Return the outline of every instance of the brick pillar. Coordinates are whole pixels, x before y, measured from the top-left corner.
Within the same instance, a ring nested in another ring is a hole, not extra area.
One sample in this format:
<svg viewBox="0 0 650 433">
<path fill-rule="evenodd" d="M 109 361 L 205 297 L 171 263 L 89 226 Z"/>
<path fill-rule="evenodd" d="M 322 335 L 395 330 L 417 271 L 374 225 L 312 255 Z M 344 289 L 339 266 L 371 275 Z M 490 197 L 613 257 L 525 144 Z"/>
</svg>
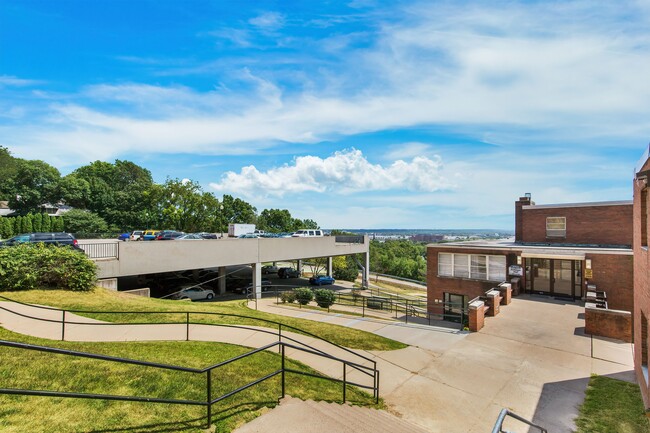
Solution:
<svg viewBox="0 0 650 433">
<path fill-rule="evenodd" d="M 501 297 L 499 291 L 494 289 L 486 292 L 487 300 L 487 304 L 489 307 L 488 313 L 487 311 L 488 316 L 495 316 L 499 314 Z"/>
<path fill-rule="evenodd" d="M 526 205 L 530 205 L 532 200 L 528 197 L 520 197 L 518 201 L 515 202 L 515 242 L 521 242 L 523 239 L 523 212 L 522 207 Z"/>
<path fill-rule="evenodd" d="M 471 332 L 477 332 L 484 327 L 484 305 L 483 301 L 478 300 L 473 302 L 469 306 L 469 328 Z"/>
<path fill-rule="evenodd" d="M 511 303 L 512 291 L 511 284 L 509 283 L 501 283 L 498 288 L 500 292 L 502 298 L 501 301 L 501 305 L 508 305 Z"/>
</svg>

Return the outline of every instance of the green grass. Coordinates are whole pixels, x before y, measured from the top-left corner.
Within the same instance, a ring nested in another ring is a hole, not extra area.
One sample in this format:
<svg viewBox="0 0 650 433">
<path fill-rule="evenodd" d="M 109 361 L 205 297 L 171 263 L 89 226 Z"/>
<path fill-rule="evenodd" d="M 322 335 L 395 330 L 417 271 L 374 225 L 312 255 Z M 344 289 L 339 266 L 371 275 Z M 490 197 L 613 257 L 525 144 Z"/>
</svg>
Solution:
<svg viewBox="0 0 650 433">
<path fill-rule="evenodd" d="M 0 292 L 1 295 L 16 301 L 44 305 L 71 310 L 116 311 L 137 311 L 158 312 L 158 314 L 104 314 L 98 313 L 81 315 L 111 322 L 128 323 L 138 322 L 143 323 L 169 322 L 184 323 L 186 315 L 172 312 L 207 312 L 221 314 L 237 314 L 255 318 L 253 319 L 241 318 L 218 315 L 192 315 L 192 321 L 199 323 L 228 323 L 270 327 L 277 330 L 277 326 L 257 319 L 264 319 L 278 322 L 301 329 L 348 348 L 367 350 L 394 350 L 404 348 L 405 344 L 370 333 L 350 328 L 324 323 L 270 314 L 248 308 L 243 300 L 218 302 L 196 303 L 140 297 L 98 288 L 89 292 L 72 292 L 53 290 L 41 290 L 6 292 Z"/>
<path fill-rule="evenodd" d="M 585 401 L 580 409 L 580 414 L 576 421 L 577 433 L 650 433 L 650 424 L 645 414 L 644 407 L 638 385 L 601 376 L 592 376 L 586 392 Z"/>
<path fill-rule="evenodd" d="M 168 371 L 153 368 L 29 351 L 0 346 L 0 387 L 7 388 L 144 396 L 163 398 L 202 400 L 206 398 L 205 375 Z M 205 407 L 150 403 L 137 403 L 82 399 L 0 395 L 0 431 L 6 433 L 33 432 L 205 432 Z M 0 328 L 0 339 L 189 367 L 201 368 L 246 352 L 251 349 L 227 344 L 200 342 L 144 342 L 100 343 L 60 342 L 19 335 Z M 212 422 L 218 432 L 228 432 L 258 416 L 268 408 L 276 405 L 281 392 L 280 380 L 278 376 L 214 405 Z M 264 351 L 213 371 L 212 397 L 216 397 L 280 368 L 281 358 L 276 352 Z M 288 394 L 298 398 L 331 401 L 340 401 L 342 397 L 341 385 L 330 381 L 287 373 L 286 389 Z M 348 386 L 347 399 L 354 404 L 373 405 L 372 396 Z M 287 367 L 301 371 L 315 373 L 311 368 L 292 360 L 287 360 Z"/>
</svg>

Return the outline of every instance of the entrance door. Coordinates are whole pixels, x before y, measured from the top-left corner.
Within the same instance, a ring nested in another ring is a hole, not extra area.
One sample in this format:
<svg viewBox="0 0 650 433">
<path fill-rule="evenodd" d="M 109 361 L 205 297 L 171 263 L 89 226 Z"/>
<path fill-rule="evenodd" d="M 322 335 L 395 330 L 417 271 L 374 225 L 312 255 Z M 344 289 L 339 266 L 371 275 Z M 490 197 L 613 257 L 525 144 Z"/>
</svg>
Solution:
<svg viewBox="0 0 650 433">
<path fill-rule="evenodd" d="M 536 293 L 572 297 L 581 296 L 580 289 L 582 282 L 580 270 L 582 261 L 551 259 L 543 259 L 535 258 L 530 260 L 530 291 Z"/>
<path fill-rule="evenodd" d="M 466 310 L 467 306 L 467 296 L 448 293 L 445 291 L 443 300 L 444 302 L 444 320 L 460 323 L 462 318 L 466 318 L 464 316 L 463 310 Z"/>
</svg>

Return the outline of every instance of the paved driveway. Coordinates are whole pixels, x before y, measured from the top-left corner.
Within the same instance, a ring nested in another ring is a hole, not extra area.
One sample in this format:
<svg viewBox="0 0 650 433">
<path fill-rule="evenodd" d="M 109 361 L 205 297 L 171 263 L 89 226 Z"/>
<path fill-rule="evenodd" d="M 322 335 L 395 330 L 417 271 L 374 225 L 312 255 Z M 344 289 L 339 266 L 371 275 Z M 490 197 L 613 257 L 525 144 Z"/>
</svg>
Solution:
<svg viewBox="0 0 650 433">
<path fill-rule="evenodd" d="M 500 410 L 506 407 L 554 432 L 569 433 L 575 429 L 573 421 L 584 398 L 584 391 L 592 373 L 634 381 L 631 344 L 611 340 L 591 338 L 584 334 L 583 306 L 579 303 L 557 301 L 546 297 L 522 296 L 517 298 L 496 317 L 486 318 L 486 327 L 479 333 L 466 334 L 438 329 L 427 330 L 421 327 L 408 327 L 358 319 L 275 306 L 268 302 L 260 302 L 259 307 L 267 311 L 360 328 L 413 345 L 400 351 L 372 352 L 378 357 L 381 371 L 381 394 L 392 409 L 408 420 L 433 432 L 482 433 L 491 431 Z M 523 432 L 526 428 L 514 420 L 504 425 L 509 430 Z"/>
</svg>

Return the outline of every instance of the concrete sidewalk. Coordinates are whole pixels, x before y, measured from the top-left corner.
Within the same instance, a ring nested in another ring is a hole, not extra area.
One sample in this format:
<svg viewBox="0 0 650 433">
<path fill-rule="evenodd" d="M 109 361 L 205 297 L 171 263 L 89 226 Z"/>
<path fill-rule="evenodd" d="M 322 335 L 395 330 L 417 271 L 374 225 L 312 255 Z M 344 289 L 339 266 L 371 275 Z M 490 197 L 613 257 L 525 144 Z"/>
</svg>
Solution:
<svg viewBox="0 0 650 433">
<path fill-rule="evenodd" d="M 381 372 L 380 393 L 393 412 L 431 432 L 483 433 L 491 430 L 501 408 L 506 407 L 554 432 L 569 433 L 575 429 L 573 421 L 582 402 L 589 378 L 592 373 L 634 381 L 631 344 L 602 339 L 593 339 L 584 334 L 583 306 L 579 303 L 566 303 L 547 298 L 521 296 L 502 309 L 499 316 L 487 319 L 485 328 L 480 332 L 471 334 L 448 328 L 405 324 L 338 314 L 332 314 L 277 305 L 270 299 L 258 301 L 258 309 L 271 313 L 330 323 L 371 332 L 409 344 L 407 348 L 401 350 L 364 352 L 376 361 Z M 79 339 L 83 341 L 121 341 L 146 339 L 185 340 L 185 325 L 102 325 L 80 324 L 66 327 L 66 339 Z M 222 341 L 256 347 L 270 341 L 268 335 L 251 330 L 216 329 L 203 325 L 191 325 L 190 330 L 192 340 Z M 0 323 L 8 329 L 27 334 L 60 339 L 61 328 L 50 322 L 32 323 L 0 310 Z M 295 352 L 289 355 L 333 377 L 341 377 L 341 366 Z M 526 431 L 520 423 L 503 425 L 511 431 Z M 320 340 L 308 339 L 308 343 L 320 348 Z M 321 350 L 332 353 L 331 346 Z"/>
</svg>

